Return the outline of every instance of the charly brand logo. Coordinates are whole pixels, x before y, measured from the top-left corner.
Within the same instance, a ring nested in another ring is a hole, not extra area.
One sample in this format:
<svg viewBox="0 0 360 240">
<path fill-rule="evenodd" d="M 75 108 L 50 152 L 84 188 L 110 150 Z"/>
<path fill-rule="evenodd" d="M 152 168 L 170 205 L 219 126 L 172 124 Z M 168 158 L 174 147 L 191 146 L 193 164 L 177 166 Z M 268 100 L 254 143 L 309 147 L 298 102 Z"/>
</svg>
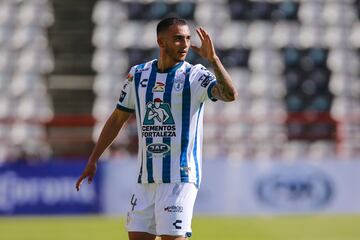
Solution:
<svg viewBox="0 0 360 240">
<path fill-rule="evenodd" d="M 182 229 L 181 223 L 182 225 L 182 220 L 176 220 L 173 224 L 173 226 L 176 228 L 174 229 L 180 230 L 178 229 Z"/>
<path fill-rule="evenodd" d="M 172 205 L 173 206 L 168 206 L 164 208 L 164 211 L 167 212 L 171 213 L 180 212 L 180 213 L 183 212 L 183 208 L 182 206 L 178 206 Z"/>
<path fill-rule="evenodd" d="M 284 171 L 273 173 L 259 180 L 257 184 L 257 195 L 260 201 L 267 205 L 280 210 L 308 210 L 319 209 L 326 206 L 332 199 L 334 192 L 334 187 L 330 178 L 321 172 L 315 171 L 309 171 L 309 169 L 299 170 L 301 169 L 284 169 Z"/>
<path fill-rule="evenodd" d="M 166 144 L 160 143 L 154 143 L 147 146 L 147 151 L 153 154 L 162 154 L 166 153 L 170 150 L 170 146 Z"/>
<path fill-rule="evenodd" d="M 140 81 L 140 85 L 143 87 L 146 87 L 148 82 L 148 79 L 143 79 Z"/>
</svg>

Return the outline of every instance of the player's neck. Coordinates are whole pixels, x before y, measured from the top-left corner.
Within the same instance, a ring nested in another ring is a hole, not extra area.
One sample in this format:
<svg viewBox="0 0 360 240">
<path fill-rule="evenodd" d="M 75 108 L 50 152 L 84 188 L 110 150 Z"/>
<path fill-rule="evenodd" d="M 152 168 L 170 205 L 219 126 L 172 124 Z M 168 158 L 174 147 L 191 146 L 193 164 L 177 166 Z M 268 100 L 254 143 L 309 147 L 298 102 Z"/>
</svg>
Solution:
<svg viewBox="0 0 360 240">
<path fill-rule="evenodd" d="M 157 67 L 159 72 L 165 72 L 169 69 L 173 67 L 177 64 L 180 62 L 178 62 L 174 61 L 168 58 L 167 59 L 163 57 L 160 56 L 160 57 L 157 62 Z"/>
</svg>

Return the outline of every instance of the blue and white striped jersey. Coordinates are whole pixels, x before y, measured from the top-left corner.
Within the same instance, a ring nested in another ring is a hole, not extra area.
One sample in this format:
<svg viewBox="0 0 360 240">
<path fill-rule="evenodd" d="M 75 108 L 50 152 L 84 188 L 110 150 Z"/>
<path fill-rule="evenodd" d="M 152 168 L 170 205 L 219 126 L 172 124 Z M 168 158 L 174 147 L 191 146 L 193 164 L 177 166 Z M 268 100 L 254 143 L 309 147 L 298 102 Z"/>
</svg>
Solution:
<svg viewBox="0 0 360 240">
<path fill-rule="evenodd" d="M 117 107 L 118 109 L 129 112 L 136 112 L 139 142 L 138 158 L 139 162 L 139 183 L 158 183 L 191 182 L 199 185 L 201 178 L 202 152 L 203 122 L 204 102 L 208 99 L 216 101 L 211 94 L 211 88 L 217 83 L 214 75 L 201 65 L 192 65 L 184 61 L 179 63 L 165 72 L 159 72 L 157 68 L 157 59 L 132 67 L 121 92 Z"/>
</svg>

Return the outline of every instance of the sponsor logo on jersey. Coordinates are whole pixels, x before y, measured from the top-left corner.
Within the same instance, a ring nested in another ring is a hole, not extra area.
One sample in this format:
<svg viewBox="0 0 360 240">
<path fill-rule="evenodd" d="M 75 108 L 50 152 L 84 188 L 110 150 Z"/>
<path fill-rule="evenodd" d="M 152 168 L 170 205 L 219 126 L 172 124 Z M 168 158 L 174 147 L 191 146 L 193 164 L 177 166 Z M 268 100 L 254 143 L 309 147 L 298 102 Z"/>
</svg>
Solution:
<svg viewBox="0 0 360 240">
<path fill-rule="evenodd" d="M 130 72 L 127 76 L 127 81 L 132 82 L 133 80 L 133 75 L 131 75 Z"/>
<path fill-rule="evenodd" d="M 129 85 L 129 81 L 126 81 L 123 86 L 123 88 L 121 89 L 125 91 L 128 85 Z"/>
<path fill-rule="evenodd" d="M 163 92 L 165 91 L 165 87 L 166 85 L 164 83 L 160 82 L 156 82 L 155 86 L 153 87 L 152 92 Z"/>
<path fill-rule="evenodd" d="M 149 70 L 151 68 L 146 68 L 142 69 L 135 69 L 135 73 L 138 73 Z"/>
<path fill-rule="evenodd" d="M 148 79 L 142 79 L 140 82 L 141 87 L 146 87 L 148 82 Z"/>
<path fill-rule="evenodd" d="M 201 86 L 205 88 L 208 86 L 213 79 L 214 78 L 208 77 L 206 78 L 201 82 Z"/>
<path fill-rule="evenodd" d="M 168 206 L 164 208 L 164 211 L 167 212 L 171 213 L 180 212 L 180 213 L 183 212 L 183 208 L 182 206 L 178 206 L 172 205 L 173 206 Z"/>
<path fill-rule="evenodd" d="M 170 148 L 170 146 L 166 144 L 162 143 L 153 143 L 147 146 L 147 151 L 153 154 L 164 154 L 168 152 L 169 152 Z"/>
<path fill-rule="evenodd" d="M 203 69 L 202 67 L 202 70 L 204 70 L 204 72 L 202 76 L 197 80 L 200 82 L 201 82 L 201 86 L 205 88 L 210 84 L 210 82 L 214 80 L 215 78 L 215 76 L 209 71 L 205 68 Z"/>
<path fill-rule="evenodd" d="M 127 93 L 126 92 L 122 90 L 121 93 L 119 100 L 121 102 L 123 102 L 124 98 L 125 98 Z"/>
<path fill-rule="evenodd" d="M 214 75 L 208 71 L 200 77 L 199 80 L 201 82 L 201 86 L 205 88 L 215 79 Z"/>
<path fill-rule="evenodd" d="M 176 128 L 174 120 L 169 104 L 163 102 L 160 98 L 156 98 L 153 102 L 149 102 L 146 106 L 146 111 L 143 123 L 142 130 L 142 136 L 147 138 L 158 137 L 176 137 Z"/>
</svg>

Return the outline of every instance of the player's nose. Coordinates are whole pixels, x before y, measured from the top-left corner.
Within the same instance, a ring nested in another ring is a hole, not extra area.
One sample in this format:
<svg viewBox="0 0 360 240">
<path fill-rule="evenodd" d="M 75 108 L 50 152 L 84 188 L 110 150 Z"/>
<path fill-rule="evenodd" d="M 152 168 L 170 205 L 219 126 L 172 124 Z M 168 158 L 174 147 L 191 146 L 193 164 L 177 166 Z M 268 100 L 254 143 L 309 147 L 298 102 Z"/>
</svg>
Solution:
<svg viewBox="0 0 360 240">
<path fill-rule="evenodd" d="M 190 41 L 187 39 L 182 39 L 180 43 L 181 48 L 186 49 L 188 49 L 190 45 Z"/>
</svg>

